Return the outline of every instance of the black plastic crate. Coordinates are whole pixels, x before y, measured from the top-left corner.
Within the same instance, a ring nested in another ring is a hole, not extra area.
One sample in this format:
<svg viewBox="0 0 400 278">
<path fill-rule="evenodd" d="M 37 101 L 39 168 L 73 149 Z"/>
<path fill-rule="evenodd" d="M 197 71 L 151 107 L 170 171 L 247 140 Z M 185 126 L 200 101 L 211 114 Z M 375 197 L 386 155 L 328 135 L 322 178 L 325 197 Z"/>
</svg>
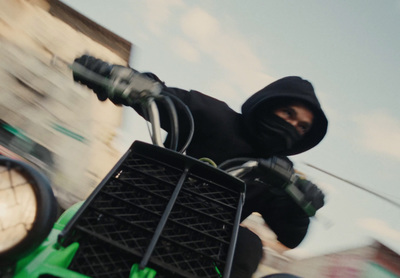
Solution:
<svg viewBox="0 0 400 278">
<path fill-rule="evenodd" d="M 230 271 L 244 197 L 245 187 L 243 182 L 203 162 L 167 149 L 136 141 L 91 195 L 61 233 L 59 241 L 65 246 L 78 241 L 80 247 L 70 266 L 71 270 L 93 277 L 128 277 L 133 264 L 155 269 L 158 277 L 228 277 Z"/>
</svg>

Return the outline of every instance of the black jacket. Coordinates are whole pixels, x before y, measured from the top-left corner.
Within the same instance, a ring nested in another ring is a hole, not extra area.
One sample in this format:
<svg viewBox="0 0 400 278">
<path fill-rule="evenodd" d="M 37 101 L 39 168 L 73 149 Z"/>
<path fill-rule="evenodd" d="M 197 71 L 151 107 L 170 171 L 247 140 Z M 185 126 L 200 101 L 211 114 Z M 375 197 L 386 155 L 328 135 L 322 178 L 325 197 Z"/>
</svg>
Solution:
<svg viewBox="0 0 400 278">
<path fill-rule="evenodd" d="M 264 88 L 255 94 L 243 105 L 241 114 L 234 111 L 226 103 L 196 91 L 188 91 L 176 88 L 165 87 L 166 92 L 173 95 L 183 101 L 190 110 L 194 118 L 195 128 L 192 141 L 187 150 L 187 155 L 197 158 L 207 157 L 219 164 L 229 159 L 241 157 L 266 158 L 262 151 L 254 143 L 250 135 L 249 129 L 254 118 L 254 112 L 262 105 L 263 109 L 271 109 L 276 101 L 300 99 L 307 103 L 314 113 L 316 121 L 305 141 L 299 142 L 284 154 L 293 154 L 301 152 L 313 147 L 325 136 L 327 125 L 327 120 L 321 109 L 310 83 L 297 77 L 290 77 L 288 81 L 281 79 Z M 247 181 L 246 201 L 243 210 L 242 220 L 253 212 L 259 212 L 273 231 L 277 234 L 278 240 L 287 247 L 294 248 L 302 241 L 308 229 L 309 219 L 299 206 L 286 195 L 271 193 L 269 186 L 252 181 Z M 181 106 L 177 105 L 179 124 L 179 140 L 182 145 L 188 135 L 189 123 Z M 160 106 L 161 122 L 162 126 L 165 130 L 169 131 L 169 121 L 165 110 Z M 294 90 L 290 86 L 302 85 L 302 91 Z M 139 114 L 144 115 L 140 107 L 134 107 Z M 154 74 L 148 74 L 151 78 L 159 80 Z"/>
<path fill-rule="evenodd" d="M 282 188 L 261 182 L 248 177 L 244 179 L 246 186 L 246 193 L 245 202 L 241 216 L 243 220 L 254 212 L 259 212 L 269 227 L 277 236 L 278 241 L 290 248 L 298 246 L 305 236 L 307 232 L 310 221 L 307 215 L 288 195 Z"/>
<path fill-rule="evenodd" d="M 215 163 L 219 164 L 228 159 L 239 157 L 258 157 L 260 155 L 251 143 L 251 139 L 242 116 L 230 108 L 226 103 L 196 91 L 186 91 L 175 88 L 168 88 L 168 92 L 174 95 L 184 102 L 191 111 L 194 121 L 194 133 L 191 143 L 186 151 L 187 155 L 197 158 L 206 157 L 212 159 Z M 180 131 L 179 141 L 182 145 L 187 138 L 189 131 L 189 124 L 186 117 L 178 104 L 179 133 Z M 163 119 L 168 119 L 161 114 L 162 124 L 167 131 L 169 128 L 169 122 Z"/>
</svg>

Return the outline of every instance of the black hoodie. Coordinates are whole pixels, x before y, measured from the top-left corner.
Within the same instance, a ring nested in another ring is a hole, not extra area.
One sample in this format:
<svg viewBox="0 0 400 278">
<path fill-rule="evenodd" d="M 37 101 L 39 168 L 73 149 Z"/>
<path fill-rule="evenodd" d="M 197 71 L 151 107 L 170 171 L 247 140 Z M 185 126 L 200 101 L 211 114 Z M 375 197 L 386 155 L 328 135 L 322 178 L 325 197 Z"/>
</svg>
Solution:
<svg viewBox="0 0 400 278">
<path fill-rule="evenodd" d="M 306 105 L 314 112 L 314 121 L 312 127 L 308 133 L 290 149 L 283 153 L 287 155 L 300 153 L 313 147 L 319 143 L 327 132 L 327 120 L 316 97 L 311 83 L 298 77 L 285 77 L 267 86 L 249 98 L 242 106 L 242 114 L 235 112 L 226 103 L 196 91 L 188 91 L 176 88 L 165 87 L 166 91 L 183 101 L 191 111 L 194 119 L 195 128 L 192 142 L 187 149 L 187 155 L 197 158 L 208 157 L 218 164 L 230 159 L 242 157 L 257 158 L 266 158 L 271 155 L 258 147 L 250 134 L 253 122 L 257 120 L 257 110 L 261 109 L 267 113 L 283 103 L 301 100 Z M 268 189 L 256 183 L 249 183 L 247 188 L 245 205 L 243 209 L 243 219 L 254 211 L 260 212 L 270 227 L 277 235 L 280 242 L 291 248 L 296 247 L 303 239 L 307 231 L 310 219 L 294 201 L 286 196 L 272 197 Z M 189 132 L 189 123 L 182 107 L 177 104 L 177 109 L 179 120 L 179 135 L 180 145 L 184 144 Z M 160 106 L 161 121 L 162 127 L 168 131 L 169 127 L 167 112 Z M 144 115 L 139 107 L 134 107 L 139 114 Z M 159 80 L 154 74 L 148 74 L 151 78 Z"/>
<path fill-rule="evenodd" d="M 278 103 L 296 101 L 301 101 L 314 112 L 314 121 L 309 132 L 290 149 L 280 153 L 271 153 L 275 155 L 291 155 L 303 152 L 317 145 L 325 136 L 327 129 L 327 120 L 321 108 L 311 83 L 298 77 L 285 77 L 270 84 L 250 97 L 242 106 L 242 114 L 235 112 L 226 103 L 196 91 L 187 91 L 177 88 L 165 87 L 167 91 L 182 100 L 188 107 L 193 115 L 195 126 L 193 139 L 187 150 L 187 155 L 197 158 L 207 157 L 219 164 L 226 160 L 241 157 L 265 158 L 272 155 L 257 147 L 251 134 L 253 123 L 257 121 L 256 112 L 260 108 L 267 113 L 272 111 Z M 178 104 L 177 108 L 179 116 L 180 144 L 184 144 L 189 132 L 189 123 L 182 109 Z M 161 108 L 161 117 L 163 129 L 169 130 L 169 121 L 165 111 Z M 149 75 L 153 78 L 159 80 L 155 75 Z M 140 108 L 135 109 L 140 113 Z"/>
<path fill-rule="evenodd" d="M 256 114 L 257 109 L 263 109 L 267 111 L 275 108 L 279 105 L 296 101 L 300 101 L 310 109 L 314 115 L 314 120 L 311 128 L 292 148 L 280 153 L 282 155 L 292 155 L 304 152 L 316 146 L 324 137 L 327 131 L 328 122 L 326 117 L 315 94 L 312 84 L 308 81 L 296 76 L 290 76 L 278 80 L 270 84 L 253 95 L 242 105 L 242 114 L 247 125 L 251 125 L 254 121 L 257 121 Z"/>
</svg>

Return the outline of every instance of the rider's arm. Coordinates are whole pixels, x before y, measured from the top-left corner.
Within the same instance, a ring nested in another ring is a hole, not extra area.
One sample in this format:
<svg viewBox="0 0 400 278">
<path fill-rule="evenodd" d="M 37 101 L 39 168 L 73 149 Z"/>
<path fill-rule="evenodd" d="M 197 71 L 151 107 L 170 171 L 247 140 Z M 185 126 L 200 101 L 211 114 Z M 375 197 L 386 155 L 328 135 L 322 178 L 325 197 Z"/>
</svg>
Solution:
<svg viewBox="0 0 400 278">
<path fill-rule="evenodd" d="M 290 248 L 293 248 L 299 245 L 306 235 L 310 221 L 309 218 L 302 208 L 295 203 L 287 194 L 283 189 L 266 184 L 266 183 L 255 180 L 246 180 L 246 198 L 242 214 L 242 221 L 253 212 L 257 212 L 261 214 L 266 223 L 272 231 L 276 234 L 279 241 L 286 246 Z"/>
<path fill-rule="evenodd" d="M 309 217 L 313 214 L 307 214 L 307 210 L 299 203 L 299 197 L 295 198 L 286 191 L 289 185 L 296 188 L 299 196 L 302 195 L 301 200 L 305 200 L 307 204 L 310 203 L 317 210 L 324 205 L 324 195 L 315 184 L 305 179 L 296 178 L 292 163 L 287 157 L 271 157 L 267 159 L 260 159 L 255 167 L 254 167 L 243 176 L 241 178 L 245 181 L 247 186 L 245 203 L 243 209 L 243 217 L 246 217 L 253 212 L 259 212 L 263 217 L 269 227 L 276 233 L 278 240 L 289 248 L 293 248 L 300 244 L 306 234 L 310 222 Z"/>
<path fill-rule="evenodd" d="M 168 88 L 155 74 L 149 73 L 141 73 L 131 68 L 110 64 L 104 61 L 88 55 L 84 55 L 74 60 L 72 67 L 74 80 L 87 86 L 95 92 L 99 100 L 104 101 L 108 99 L 117 105 L 124 105 L 133 107 L 140 115 L 146 118 L 145 112 L 141 103 L 140 92 L 134 89 L 138 86 L 144 90 L 156 88 L 156 90 L 161 89 L 162 93 L 167 92 L 187 104 L 188 102 L 188 92 L 180 89 Z M 167 116 L 167 110 L 160 105 L 159 109 L 161 123 L 161 127 L 166 130 L 170 130 L 170 123 Z M 181 127 L 185 127 L 189 125 L 186 117 L 180 117 L 183 110 L 182 105 L 177 105 L 176 107 Z M 121 89 L 116 89 L 119 84 L 128 88 L 131 84 L 133 85 L 131 90 L 132 94 L 125 95 L 125 91 L 121 91 Z M 185 130 L 180 127 L 179 130 Z"/>
<path fill-rule="evenodd" d="M 278 241 L 290 248 L 294 248 L 298 246 L 302 241 L 306 235 L 310 221 L 307 215 L 293 200 L 286 198 L 277 199 L 270 203 L 266 209 L 266 210 L 260 212 L 267 224 L 274 232 L 277 236 Z"/>
</svg>

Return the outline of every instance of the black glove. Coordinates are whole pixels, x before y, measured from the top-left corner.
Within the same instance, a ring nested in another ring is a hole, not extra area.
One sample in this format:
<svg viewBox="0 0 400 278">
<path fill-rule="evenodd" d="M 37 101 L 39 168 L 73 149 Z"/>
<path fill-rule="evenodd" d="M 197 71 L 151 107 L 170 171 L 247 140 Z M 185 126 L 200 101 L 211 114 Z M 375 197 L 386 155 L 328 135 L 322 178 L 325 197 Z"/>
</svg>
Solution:
<svg viewBox="0 0 400 278">
<path fill-rule="evenodd" d="M 79 58 L 75 59 L 73 67 L 74 72 L 73 76 L 75 81 L 79 82 L 89 87 L 96 93 L 99 100 L 104 101 L 108 98 L 115 104 L 122 104 L 127 106 L 131 106 L 145 95 L 148 96 L 154 96 L 160 94 L 163 88 L 161 82 L 152 78 L 151 76 L 141 73 L 131 68 L 118 65 L 111 65 L 101 60 L 87 55 L 84 55 Z M 108 79 L 99 78 L 101 79 L 96 82 L 91 79 L 93 73 L 96 74 L 97 80 L 99 75 Z M 79 68 L 83 66 L 83 70 Z"/>
<path fill-rule="evenodd" d="M 298 189 L 304 194 L 304 199 L 312 204 L 316 211 L 317 210 L 324 206 L 324 193 L 314 184 L 308 180 L 300 178 L 298 178 L 295 184 Z"/>
<path fill-rule="evenodd" d="M 264 171 L 265 176 L 263 178 L 273 184 L 278 185 L 283 185 L 294 182 L 296 187 L 301 191 L 303 195 L 304 201 L 311 204 L 315 210 L 320 209 L 324 204 L 324 195 L 322 191 L 314 184 L 308 180 L 300 178 L 295 178 L 295 172 L 293 168 L 293 165 L 290 160 L 285 157 L 273 157 L 268 159 L 263 159 L 259 161 L 259 166 L 260 170 Z"/>
<path fill-rule="evenodd" d="M 86 55 L 84 55 L 74 60 L 74 62 L 95 73 L 99 75 L 107 78 L 110 76 L 111 72 L 113 66 L 99 59 Z M 105 101 L 108 96 L 108 91 L 106 87 L 102 85 L 95 83 L 91 80 L 83 73 L 77 71 L 73 71 L 73 77 L 75 81 L 84 84 L 95 92 L 97 96 L 100 101 Z"/>
</svg>

